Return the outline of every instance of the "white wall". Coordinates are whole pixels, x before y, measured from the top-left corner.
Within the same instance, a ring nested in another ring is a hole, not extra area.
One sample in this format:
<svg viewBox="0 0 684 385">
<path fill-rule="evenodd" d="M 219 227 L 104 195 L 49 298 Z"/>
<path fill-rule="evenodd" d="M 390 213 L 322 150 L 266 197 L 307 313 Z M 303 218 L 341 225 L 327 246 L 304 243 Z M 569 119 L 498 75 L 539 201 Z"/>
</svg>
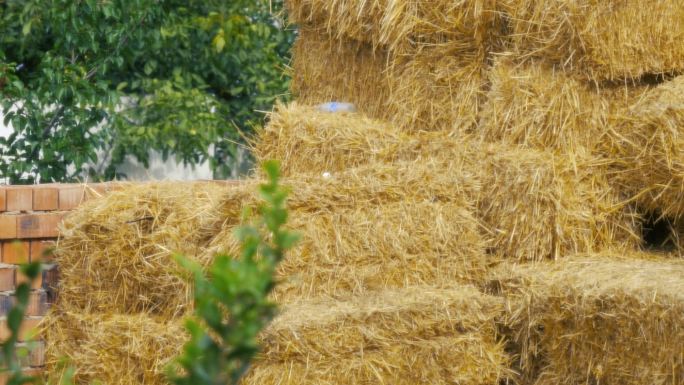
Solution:
<svg viewBox="0 0 684 385">
<path fill-rule="evenodd" d="M 163 161 L 161 155 L 154 151 L 150 151 L 150 168 L 146 169 L 134 159 L 127 159 L 125 163 L 118 167 L 117 171 L 126 174 L 128 180 L 136 181 L 159 180 L 185 180 L 208 179 L 213 179 L 213 175 L 207 161 L 203 164 L 193 167 L 176 164 L 174 159 L 167 159 L 167 161 Z M 2 114 L 0 114 L 0 136 L 5 137 L 12 133 L 12 128 L 4 125 Z M 0 183 L 6 182 L 0 176 Z"/>
</svg>

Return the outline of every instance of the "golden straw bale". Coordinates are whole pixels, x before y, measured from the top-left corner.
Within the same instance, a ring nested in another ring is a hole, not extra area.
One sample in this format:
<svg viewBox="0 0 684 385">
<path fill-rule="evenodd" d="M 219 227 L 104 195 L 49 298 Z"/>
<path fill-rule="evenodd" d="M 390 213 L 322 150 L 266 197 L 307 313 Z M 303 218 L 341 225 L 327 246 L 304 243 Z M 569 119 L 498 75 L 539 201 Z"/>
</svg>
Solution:
<svg viewBox="0 0 684 385">
<path fill-rule="evenodd" d="M 478 223 L 473 217 L 467 203 L 445 203 L 422 201 L 409 201 L 347 208 L 326 207 L 324 197 L 320 206 L 316 200 L 308 202 L 308 207 L 290 210 L 289 227 L 303 235 L 301 241 L 288 253 L 275 274 L 280 281 L 272 297 L 281 303 L 321 296 L 337 298 L 379 289 L 430 283 L 437 286 L 457 282 L 480 282 L 490 261 L 485 254 L 485 246 Z M 234 256 L 238 250 L 230 226 L 215 241 L 208 253 L 215 254 L 222 251 Z"/>
<path fill-rule="evenodd" d="M 684 3 L 680 0 L 662 0 L 646 2 L 642 0 L 608 1 L 586 0 L 504 0 L 501 5 L 509 20 L 513 49 L 518 56 L 543 58 L 567 71 L 577 73 L 591 80 L 611 80 L 636 79 L 646 74 L 679 72 L 684 70 L 684 45 L 681 40 L 684 30 Z"/>
<path fill-rule="evenodd" d="M 141 314 L 136 315 L 67 313 L 52 314 L 48 318 L 45 328 L 47 345 L 46 371 L 51 383 L 58 383 L 70 366 L 74 369 L 74 381 L 75 385 L 101 383 L 107 385 L 168 384 L 165 374 L 165 367 L 172 359 L 181 353 L 184 342 L 188 339 L 180 321 L 170 321 Z M 62 363 L 66 358 L 66 366 Z"/>
<path fill-rule="evenodd" d="M 198 256 L 202 246 L 208 244 L 214 235 L 210 230 L 219 219 L 215 207 L 228 187 L 213 183 L 191 183 L 163 182 L 135 185 L 112 192 L 102 199 L 88 201 L 66 218 L 56 250 L 61 279 L 59 308 L 89 312 L 94 311 L 114 311 L 123 313 L 143 311 L 170 316 L 184 314 L 191 294 L 186 283 L 174 273 L 177 266 L 171 257 L 177 252 L 193 257 Z"/>
<path fill-rule="evenodd" d="M 636 219 L 625 202 L 621 202 L 609 185 L 602 161 L 584 156 L 568 155 L 555 155 L 545 152 L 521 149 L 502 150 L 500 146 L 483 147 L 477 155 L 477 161 L 473 166 L 479 170 L 482 188 L 477 200 L 476 216 L 481 219 L 491 234 L 493 252 L 504 257 L 525 260 L 555 259 L 572 253 L 597 251 L 607 248 L 624 248 L 635 247 L 638 241 Z"/>
<path fill-rule="evenodd" d="M 287 106 L 279 106 L 275 112 L 271 114 L 269 123 L 257 133 L 254 148 L 255 155 L 258 160 L 273 159 L 280 159 L 283 175 L 289 175 L 299 172 L 337 171 L 374 161 L 390 161 L 399 159 L 406 150 L 408 135 L 397 128 L 383 121 L 371 119 L 356 113 L 332 113 L 322 112 L 312 107 L 303 106 L 293 103 Z"/>
<path fill-rule="evenodd" d="M 483 75 L 485 68 L 483 55 L 465 55 L 448 46 L 432 46 L 419 49 L 407 55 L 398 55 L 393 57 L 387 73 L 390 90 L 389 100 L 386 118 L 404 130 L 443 130 L 463 133 L 473 129 L 477 122 L 478 113 L 483 100 L 483 88 L 486 80 Z"/>
<path fill-rule="evenodd" d="M 335 113 L 321 112 L 314 108 L 292 103 L 286 106 L 278 106 L 270 116 L 269 124 L 259 130 L 253 144 L 253 151 L 257 160 L 276 159 L 281 160 L 281 168 L 284 175 L 293 175 L 299 173 L 333 173 L 372 163 L 393 162 L 411 160 L 427 161 L 438 156 L 444 159 L 458 158 L 453 154 L 462 153 L 470 141 L 465 137 L 442 131 L 409 133 L 397 126 L 381 120 L 372 119 L 358 113 Z"/>
<path fill-rule="evenodd" d="M 362 112 L 375 118 L 388 120 L 403 130 L 413 131 L 424 130 L 454 130 L 461 133 L 476 125 L 478 109 L 482 101 L 482 89 L 485 83 L 485 64 L 484 55 L 480 53 L 460 53 L 458 49 L 448 45 L 427 46 L 415 49 L 410 54 L 389 53 L 381 49 L 375 51 L 361 43 L 345 40 L 337 41 L 319 31 L 303 28 L 293 50 L 293 74 L 292 90 L 300 103 L 310 105 L 333 101 L 351 102 Z"/>
<path fill-rule="evenodd" d="M 292 73 L 291 90 L 300 103 L 313 105 L 334 101 L 353 103 L 361 111 L 371 116 L 378 117 L 386 116 L 386 105 L 389 98 L 389 89 L 384 72 L 386 68 L 387 56 L 382 50 L 375 50 L 363 43 L 352 41 L 341 41 L 332 39 L 324 31 L 307 28 L 301 28 L 293 48 Z"/>
<path fill-rule="evenodd" d="M 522 371 L 527 380 L 522 383 L 553 384 L 578 384 L 583 383 L 633 385 L 649 384 L 680 385 L 684 377 L 684 279 L 684 261 L 636 253 L 623 256 L 605 254 L 570 258 L 554 263 L 519 265 L 502 265 L 493 275 L 492 285 L 508 298 L 506 324 L 512 331 L 512 338 L 519 350 Z"/>
<path fill-rule="evenodd" d="M 615 117 L 614 129 L 611 133 L 610 149 L 604 151 L 614 158 L 617 166 L 614 175 L 614 182 L 627 195 L 636 199 L 639 205 L 647 211 L 679 220 L 684 214 L 684 154 L 682 150 L 684 146 L 684 75 L 646 91 L 630 106 Z"/>
<path fill-rule="evenodd" d="M 509 60 L 497 60 L 489 74 L 491 85 L 484 105 L 480 112 L 478 132 L 485 141 L 519 144 L 527 147 L 568 152 L 577 152 L 584 148 L 591 149 L 599 139 L 608 119 L 609 100 L 587 84 L 577 80 L 560 71 L 556 71 L 538 62 L 516 65 Z"/>
<path fill-rule="evenodd" d="M 502 34 L 504 23 L 497 9 L 498 0 L 440 0 L 398 1 L 390 0 L 370 1 L 354 0 L 338 1 L 316 0 L 288 0 L 287 5 L 291 22 L 324 28 L 337 39 L 352 39 L 369 43 L 375 47 L 386 46 L 393 50 L 403 50 L 409 45 L 432 45 L 440 43 L 453 45 L 461 52 L 486 49 L 487 45 L 498 39 Z"/>
<path fill-rule="evenodd" d="M 242 384 L 284 383 L 289 384 L 359 384 L 392 383 L 407 384 L 420 383 L 443 384 L 451 383 L 474 384 L 494 384 L 510 375 L 507 367 L 509 360 L 498 340 L 495 319 L 502 314 L 501 302 L 498 298 L 487 296 L 468 286 L 439 289 L 428 286 L 418 286 L 397 290 L 385 291 L 344 301 L 323 300 L 299 303 L 284 307 L 282 314 L 263 333 L 264 350 Z"/>
</svg>

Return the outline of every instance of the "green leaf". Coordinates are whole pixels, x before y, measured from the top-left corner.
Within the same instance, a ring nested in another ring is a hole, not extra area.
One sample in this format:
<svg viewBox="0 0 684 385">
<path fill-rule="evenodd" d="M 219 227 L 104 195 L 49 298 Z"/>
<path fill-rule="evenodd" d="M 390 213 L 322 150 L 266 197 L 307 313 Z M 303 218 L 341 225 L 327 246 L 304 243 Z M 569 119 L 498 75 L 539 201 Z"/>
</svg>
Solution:
<svg viewBox="0 0 684 385">
<path fill-rule="evenodd" d="M 213 45 L 216 51 L 216 52 L 220 53 L 222 52 L 224 48 L 226 43 L 224 35 L 223 30 L 220 30 L 220 31 L 214 38 L 212 42 Z"/>
</svg>

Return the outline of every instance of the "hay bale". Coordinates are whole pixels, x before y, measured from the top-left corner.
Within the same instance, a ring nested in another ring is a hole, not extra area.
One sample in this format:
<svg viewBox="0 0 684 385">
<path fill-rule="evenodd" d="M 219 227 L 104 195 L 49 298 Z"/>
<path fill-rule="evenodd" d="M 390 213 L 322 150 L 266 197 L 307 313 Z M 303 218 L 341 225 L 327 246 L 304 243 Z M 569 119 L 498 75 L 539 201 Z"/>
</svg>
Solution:
<svg viewBox="0 0 684 385">
<path fill-rule="evenodd" d="M 402 51 L 417 46 L 442 44 L 448 45 L 462 53 L 487 50 L 488 45 L 493 44 L 502 34 L 504 23 L 497 10 L 498 5 L 496 0 L 447 0 L 393 1 L 385 0 L 372 2 L 357 0 L 340 1 L 312 0 L 288 0 L 287 5 L 290 20 L 295 23 L 319 27 L 323 28 L 336 39 L 351 39 L 368 43 L 375 47 L 385 46 L 394 51 Z"/>
<path fill-rule="evenodd" d="M 653 383 L 668 385 L 681 384 L 684 377 L 684 358 L 682 351 L 684 338 L 684 261 L 639 254 L 629 254 L 625 256 L 599 255 L 573 258 L 553 263 L 522 265 L 503 265 L 494 273 L 493 286 L 507 296 L 507 323 L 513 339 L 519 350 L 522 369 L 528 383 L 549 384 L 569 384 L 590 383 L 630 385 Z"/>
<path fill-rule="evenodd" d="M 421 201 L 409 201 L 359 206 L 355 208 L 327 207 L 323 196 L 321 205 L 317 200 L 309 201 L 307 207 L 291 208 L 288 226 L 302 235 L 302 239 L 294 249 L 288 251 L 284 260 L 277 268 L 276 276 L 280 282 L 272 297 L 280 303 L 322 296 L 336 298 L 382 289 L 429 283 L 438 287 L 456 282 L 481 282 L 490 261 L 484 251 L 485 247 L 478 221 L 474 219 L 467 203 L 448 203 Z M 221 252 L 236 256 L 239 247 L 232 234 L 233 228 L 229 226 L 217 237 L 208 252 L 212 255 Z"/>
<path fill-rule="evenodd" d="M 480 112 L 479 126 L 477 132 L 484 141 L 511 143 L 537 149 L 567 152 L 575 152 L 593 148 L 600 139 L 608 118 L 609 103 L 596 89 L 562 72 L 548 68 L 542 63 L 535 62 L 522 65 L 517 65 L 508 60 L 503 59 L 496 62 L 489 74 L 490 88 L 486 95 L 486 101 Z"/>
<path fill-rule="evenodd" d="M 684 146 L 684 76 L 680 76 L 657 87 L 647 90 L 629 107 L 621 111 L 615 118 L 614 128 L 610 136 L 611 141 L 606 152 L 616 159 L 615 163 L 614 182 L 626 196 L 633 197 L 644 210 L 671 218 L 676 221 L 680 220 L 684 214 L 684 155 L 681 150 Z"/>
<path fill-rule="evenodd" d="M 264 351 L 242 384 L 284 383 L 289 384 L 366 384 L 372 383 L 495 384 L 510 374 L 507 368 L 508 359 L 496 334 L 495 318 L 501 314 L 501 303 L 499 299 L 481 294 L 472 287 L 455 287 L 438 289 L 428 286 L 418 286 L 399 290 L 383 291 L 369 296 L 357 297 L 344 301 L 319 301 L 294 304 L 284 308 L 283 312 L 263 333 Z"/>
<path fill-rule="evenodd" d="M 273 159 L 280 159 L 283 175 L 291 175 L 300 172 L 334 172 L 375 161 L 391 161 L 401 159 L 405 153 L 414 150 L 408 142 L 411 137 L 400 129 L 386 122 L 368 118 L 361 114 L 349 113 L 326 113 L 313 108 L 293 103 L 287 106 L 280 106 L 270 117 L 269 123 L 257 133 L 254 148 L 255 155 L 258 160 Z M 421 145 L 415 142 L 414 146 Z"/>
<path fill-rule="evenodd" d="M 477 123 L 477 116 L 483 102 L 483 89 L 486 83 L 484 56 L 479 54 L 465 55 L 450 46 L 422 47 L 409 54 L 394 56 L 387 72 L 390 92 L 386 118 L 400 128 L 411 131 L 426 130 L 441 130 L 465 133 L 474 129 Z"/>
<path fill-rule="evenodd" d="M 492 239 L 491 248 L 494 253 L 503 257 L 524 260 L 556 259 L 573 253 L 597 251 L 608 248 L 633 248 L 638 244 L 637 219 L 628 205 L 620 200 L 608 183 L 603 162 L 599 159 L 569 154 L 565 155 L 555 155 L 546 152 L 518 149 L 502 151 L 501 146 L 482 147 L 474 167 L 478 170 L 482 188 L 476 199 L 477 203 L 476 215 L 489 230 Z"/>
<path fill-rule="evenodd" d="M 388 57 L 382 50 L 374 50 L 366 44 L 353 41 L 332 39 L 319 29 L 301 28 L 293 47 L 292 74 L 291 90 L 300 103 L 311 105 L 334 101 L 354 103 L 358 110 L 374 117 L 386 116 L 389 97 L 389 88 L 385 74 Z"/>
<path fill-rule="evenodd" d="M 181 353 L 183 344 L 188 338 L 180 322 L 141 314 L 134 315 L 70 313 L 51 314 L 45 327 L 47 346 L 46 372 L 51 383 L 59 383 L 68 366 L 74 369 L 74 383 L 78 385 L 99 383 L 106 384 L 135 385 L 143 384 L 160 385 L 168 383 L 164 374 L 166 365 L 174 358 Z"/>
<path fill-rule="evenodd" d="M 610 1 L 575 0 L 563 0 L 549 1 L 507 0 L 502 2 L 501 7 L 508 15 L 513 49 L 517 56 L 541 58 L 550 62 L 566 71 L 573 72 L 592 80 L 610 80 L 637 79 L 646 74 L 658 74 L 684 71 L 684 44 L 680 41 L 684 31 L 684 3 L 680 0 L 664 0 L 649 2 L 647 7 L 642 0 Z"/>
<path fill-rule="evenodd" d="M 413 50 L 407 55 L 380 49 L 374 50 L 369 46 L 351 40 L 335 40 L 321 31 L 305 28 L 300 31 L 293 53 L 292 90 L 301 104 L 312 105 L 330 101 L 342 101 L 354 103 L 360 111 L 372 117 L 388 120 L 403 130 L 413 131 L 424 130 L 453 130 L 461 133 L 475 126 L 479 106 L 482 102 L 481 90 L 485 82 L 483 75 L 485 64 L 482 54 L 463 54 L 448 46 L 431 46 Z"/>
<path fill-rule="evenodd" d="M 429 341 L 419 341 L 388 346 L 383 349 L 360 352 L 349 358 L 312 359 L 308 361 L 297 361 L 254 366 L 252 372 L 242 381 L 243 385 L 271 384 L 294 385 L 332 385 L 355 384 L 376 384 L 381 383 L 403 385 L 426 383 L 438 385 L 457 384 L 489 385 L 496 384 L 508 374 L 505 362 L 507 358 L 501 347 L 492 345 L 474 335 L 466 335 L 457 337 L 439 337 Z"/>
<path fill-rule="evenodd" d="M 214 208 L 227 187 L 211 183 L 188 183 L 181 185 L 169 182 L 134 185 L 111 193 L 102 199 L 88 201 L 67 217 L 61 230 L 62 236 L 56 247 L 57 262 L 60 266 L 60 294 L 59 309 L 89 312 L 118 312 L 122 313 L 145 312 L 168 316 L 184 315 L 191 296 L 187 283 L 175 273 L 177 266 L 172 257 L 175 252 L 198 258 L 203 247 L 213 238 L 212 228 L 219 219 Z"/>
</svg>

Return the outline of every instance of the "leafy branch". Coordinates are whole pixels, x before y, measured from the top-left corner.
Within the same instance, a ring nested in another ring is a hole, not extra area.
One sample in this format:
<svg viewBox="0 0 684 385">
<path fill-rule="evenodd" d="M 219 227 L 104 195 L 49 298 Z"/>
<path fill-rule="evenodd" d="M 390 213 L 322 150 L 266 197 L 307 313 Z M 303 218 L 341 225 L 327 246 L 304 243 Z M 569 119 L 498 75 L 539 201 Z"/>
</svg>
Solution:
<svg viewBox="0 0 684 385">
<path fill-rule="evenodd" d="M 170 378 L 175 385 L 214 385 L 237 384 L 249 367 L 251 361 L 259 350 L 257 335 L 268 324 L 275 314 L 276 306 L 267 299 L 275 284 L 274 273 L 285 252 L 297 242 L 298 236 L 284 228 L 288 215 L 286 207 L 287 191 L 279 185 L 279 165 L 275 162 L 265 162 L 264 167 L 269 181 L 258 188 L 263 202 L 258 208 L 259 217 L 255 224 L 239 228 L 236 235 L 242 247 L 239 258 L 223 255 L 217 256 L 206 274 L 199 264 L 179 256 L 178 262 L 194 276 L 195 294 L 195 305 L 194 318 L 187 321 L 186 327 L 191 337 L 170 373 Z"/>
</svg>

